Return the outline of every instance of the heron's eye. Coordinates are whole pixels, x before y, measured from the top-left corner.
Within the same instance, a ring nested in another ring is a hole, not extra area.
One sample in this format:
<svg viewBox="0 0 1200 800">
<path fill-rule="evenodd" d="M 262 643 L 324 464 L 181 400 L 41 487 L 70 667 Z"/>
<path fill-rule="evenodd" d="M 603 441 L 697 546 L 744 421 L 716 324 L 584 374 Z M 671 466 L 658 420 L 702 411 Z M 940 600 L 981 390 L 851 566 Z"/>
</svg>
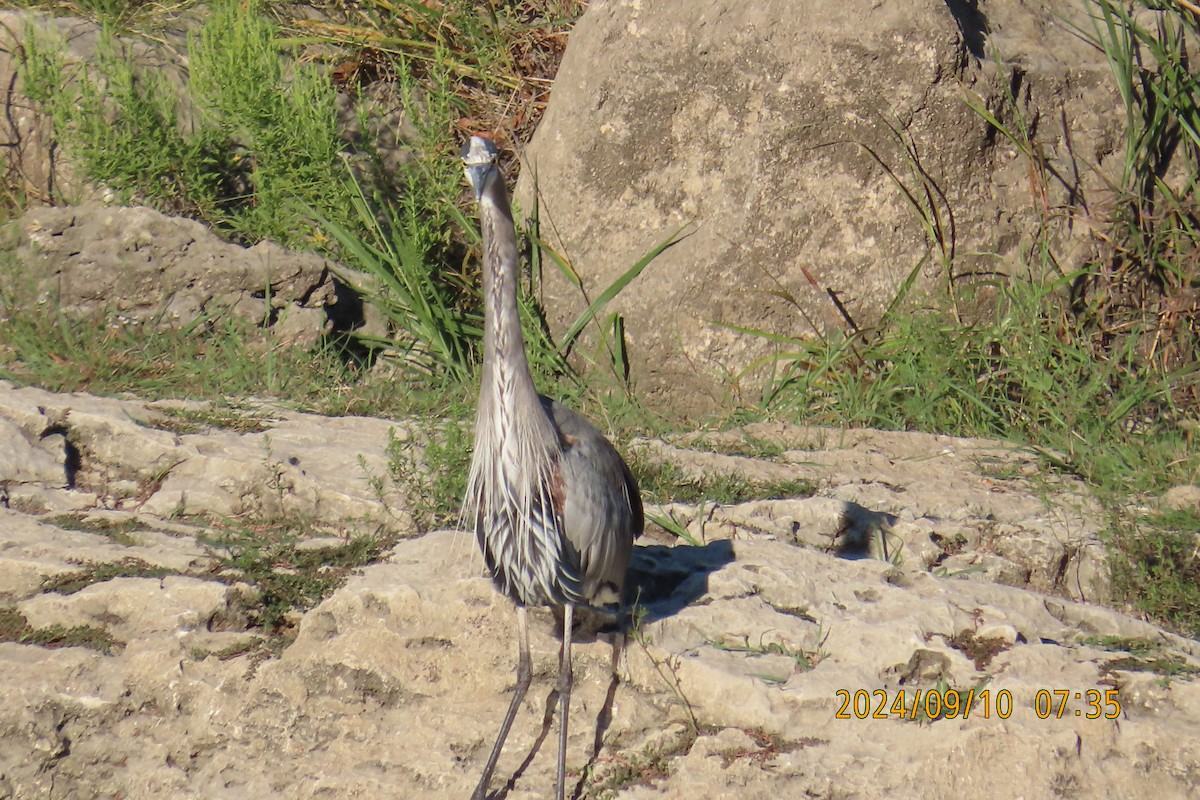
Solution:
<svg viewBox="0 0 1200 800">
<path fill-rule="evenodd" d="M 462 159 L 466 160 L 470 153 L 472 143 L 469 139 L 466 143 L 464 143 L 460 150 L 460 155 Z"/>
</svg>

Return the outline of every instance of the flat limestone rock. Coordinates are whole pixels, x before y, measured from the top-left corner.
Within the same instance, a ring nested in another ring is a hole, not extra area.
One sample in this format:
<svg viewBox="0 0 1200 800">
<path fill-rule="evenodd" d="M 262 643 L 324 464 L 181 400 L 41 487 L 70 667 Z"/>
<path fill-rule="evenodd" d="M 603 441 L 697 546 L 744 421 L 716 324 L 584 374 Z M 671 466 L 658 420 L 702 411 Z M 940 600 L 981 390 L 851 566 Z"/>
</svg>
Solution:
<svg viewBox="0 0 1200 800">
<path fill-rule="evenodd" d="M 1088 580 L 1092 505 L 1082 485 L 1037 475 L 1037 462 L 1001 443 L 907 434 L 752 425 L 743 431 L 640 442 L 640 458 L 668 459 L 685 474 L 733 470 L 749 479 L 807 482 L 813 495 L 731 504 L 673 504 L 649 510 L 674 517 L 695 540 L 689 544 L 651 526 L 635 550 L 629 576 L 640 610 L 613 677 L 610 635 L 576 639 L 568 768 L 583 797 L 1087 797 L 1195 797 L 1199 791 L 1200 644 L 1091 601 L 1101 582 Z M 25 626 L 0 646 L 0 798 L 463 798 L 474 786 L 515 683 L 515 611 L 486 578 L 471 534 L 445 530 L 404 538 L 309 609 L 290 616 L 291 633 L 271 655 L 246 612 L 257 590 L 216 569 L 213 530 L 201 517 L 164 512 L 195 497 L 214 508 L 237 508 L 249 529 L 284 511 L 310 520 L 304 554 L 335 552 L 343 532 L 404 517 L 400 495 L 366 476 L 386 476 L 388 434 L 405 435 L 405 424 L 364 418 L 328 419 L 262 405 L 242 432 L 214 425 L 167 430 L 172 404 L 54 394 L 0 383 L 0 421 L 32 443 L 47 425 L 79 452 L 73 489 L 46 469 L 44 490 L 73 495 L 92 506 L 69 513 L 0 508 L 0 623 Z M 549 610 L 530 610 L 534 681 L 492 784 L 515 800 L 544 799 L 553 784 L 557 733 L 552 717 L 558 646 Z M 103 633 L 120 643 L 105 654 L 86 647 L 39 644 L 64 631 Z M 142 475 L 153 458 L 202 465 L 147 484 Z M 57 589 L 72 572 L 112 568 L 112 576 Z M 142 487 L 132 495 L 106 493 L 103 472 Z M 1053 580 L 1064 553 L 1067 579 Z"/>
<path fill-rule="evenodd" d="M 233 516 L 248 513 L 303 513 L 332 520 L 395 524 L 400 503 L 396 497 L 380 496 L 374 480 L 388 473 L 387 446 L 392 437 L 406 439 L 407 426 L 383 420 L 359 418 L 332 419 L 275 408 L 263 412 L 245 411 L 245 417 L 259 430 L 243 433 L 220 428 L 224 423 L 198 424 L 175 413 L 179 405 L 78 395 L 55 395 L 33 388 L 18 388 L 0 380 L 0 424 L 6 419 L 34 440 L 50 431 L 62 432 L 67 446 L 59 458 L 71 461 L 71 487 L 95 494 L 101 507 L 139 510 L 161 518 L 206 513 Z"/>
</svg>

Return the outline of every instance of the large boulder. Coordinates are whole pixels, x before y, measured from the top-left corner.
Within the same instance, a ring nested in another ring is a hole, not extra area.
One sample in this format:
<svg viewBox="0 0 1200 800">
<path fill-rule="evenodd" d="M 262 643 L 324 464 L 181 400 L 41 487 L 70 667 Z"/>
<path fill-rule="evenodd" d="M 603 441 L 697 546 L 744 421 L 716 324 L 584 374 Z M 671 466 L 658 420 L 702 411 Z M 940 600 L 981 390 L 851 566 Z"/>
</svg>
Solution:
<svg viewBox="0 0 1200 800">
<path fill-rule="evenodd" d="M 1122 118 L 1107 61 L 1071 28 L 1093 29 L 1080 3 L 1063 0 L 1033 6 L 1017 0 L 883 4 L 869 0 L 750 3 L 734 1 L 593 2 L 572 33 L 547 112 L 529 149 L 517 196 L 528 211 L 536 185 L 541 228 L 573 263 L 592 297 L 657 244 L 685 225 L 687 236 L 660 256 L 612 305 L 626 316 L 635 376 L 647 397 L 668 394 L 674 403 L 700 407 L 724 399 L 725 380 L 771 349 L 765 340 L 733 331 L 725 322 L 797 337 L 848 326 L 832 292 L 858 325 L 870 324 L 892 300 L 910 272 L 919 271 L 919 288 L 944 290 L 949 267 L 959 274 L 1021 266 L 1035 231 L 1047 224 L 1064 270 L 1076 265 L 1090 252 L 1090 227 L 1063 210 L 1089 197 L 1094 214 L 1122 142 Z M 577 290 L 552 276 L 547 289 L 553 325 L 569 325 L 585 304 Z M 968 106 L 971 97 L 1013 131 L 1026 130 L 1037 165 Z"/>
</svg>

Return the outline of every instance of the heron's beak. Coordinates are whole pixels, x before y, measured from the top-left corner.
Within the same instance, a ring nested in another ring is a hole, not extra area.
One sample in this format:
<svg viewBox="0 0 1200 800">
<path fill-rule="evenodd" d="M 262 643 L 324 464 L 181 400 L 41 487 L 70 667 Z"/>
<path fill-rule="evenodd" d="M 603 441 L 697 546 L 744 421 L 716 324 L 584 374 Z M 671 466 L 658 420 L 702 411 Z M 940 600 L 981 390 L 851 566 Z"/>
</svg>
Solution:
<svg viewBox="0 0 1200 800">
<path fill-rule="evenodd" d="M 484 163 L 464 164 L 464 169 L 466 176 L 474 191 L 475 197 L 477 202 L 481 199 L 485 183 L 489 172 L 494 166 L 489 162 Z"/>
<path fill-rule="evenodd" d="M 497 151 L 495 145 L 488 139 L 478 136 L 473 136 L 461 147 L 461 156 L 463 160 L 465 173 L 474 190 L 477 203 L 481 200 L 487 183 L 496 167 Z"/>
</svg>

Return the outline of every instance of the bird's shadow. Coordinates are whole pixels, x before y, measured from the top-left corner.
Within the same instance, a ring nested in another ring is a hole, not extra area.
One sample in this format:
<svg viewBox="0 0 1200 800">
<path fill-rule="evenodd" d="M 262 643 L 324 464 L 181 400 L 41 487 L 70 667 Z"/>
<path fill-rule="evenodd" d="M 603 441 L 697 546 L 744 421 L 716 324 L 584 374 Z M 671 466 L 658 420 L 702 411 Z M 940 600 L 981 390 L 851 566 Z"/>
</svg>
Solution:
<svg viewBox="0 0 1200 800">
<path fill-rule="evenodd" d="M 635 607 L 639 625 L 670 617 L 705 595 L 708 590 L 708 575 L 735 560 L 733 544 L 726 539 L 699 546 L 678 545 L 673 547 L 650 545 L 634 547 L 626 577 L 627 601 Z M 590 769 L 595 763 L 602 747 L 604 734 L 611 723 L 616 692 L 619 685 L 615 664 L 619 659 L 619 649 L 614 649 L 614 670 L 604 701 L 597 715 L 591 753 L 571 796 L 575 798 L 581 797 Z M 523 761 L 500 790 L 488 795 L 489 800 L 504 800 L 530 766 L 551 731 L 559 696 L 557 689 L 552 689 L 546 699 L 540 731 Z M 623 647 L 624 631 L 616 631 L 613 648 Z M 593 638 L 588 632 L 577 631 L 576 641 Z"/>
<path fill-rule="evenodd" d="M 876 558 L 875 540 L 879 539 L 879 548 L 887 559 L 888 539 L 887 533 L 899 521 L 896 516 L 886 512 L 873 510 L 852 502 L 845 502 L 842 514 L 841 527 L 835 538 L 837 542 L 830 550 L 840 558 L 848 560 L 860 560 Z"/>
<path fill-rule="evenodd" d="M 679 545 L 675 546 L 649 545 L 634 548 L 627 574 L 626 589 L 628 600 L 638 608 L 639 622 L 643 624 L 673 616 L 708 593 L 708 576 L 736 559 L 733 544 L 731 540 L 719 540 L 696 546 Z"/>
<path fill-rule="evenodd" d="M 625 640 L 625 633 L 634 620 L 643 625 L 671 617 L 702 598 L 708 592 L 710 575 L 737 559 L 733 543 L 729 540 L 716 540 L 703 545 L 637 545 L 632 553 L 626 577 L 625 598 L 630 610 L 629 617 L 614 625 L 601 626 L 598 631 L 585 624 L 575 630 L 573 641 L 590 641 L 598 635 L 614 636 L 614 647 L 621 647 Z M 830 548 L 838 557 L 851 560 L 870 557 L 870 542 L 873 534 L 886 529 L 896 522 L 894 516 L 849 503 L 845 509 L 842 527 L 836 538 L 841 540 Z M 614 651 L 614 671 L 604 700 L 596 719 L 591 753 L 570 796 L 575 800 L 582 796 L 589 772 L 599 758 L 605 732 L 611 723 L 616 692 L 620 682 L 615 667 L 619 651 Z M 490 800 L 505 800 L 532 763 L 552 729 L 559 696 L 557 689 L 552 689 L 546 699 L 540 732 L 522 763 L 500 790 L 488 796 Z"/>
</svg>

